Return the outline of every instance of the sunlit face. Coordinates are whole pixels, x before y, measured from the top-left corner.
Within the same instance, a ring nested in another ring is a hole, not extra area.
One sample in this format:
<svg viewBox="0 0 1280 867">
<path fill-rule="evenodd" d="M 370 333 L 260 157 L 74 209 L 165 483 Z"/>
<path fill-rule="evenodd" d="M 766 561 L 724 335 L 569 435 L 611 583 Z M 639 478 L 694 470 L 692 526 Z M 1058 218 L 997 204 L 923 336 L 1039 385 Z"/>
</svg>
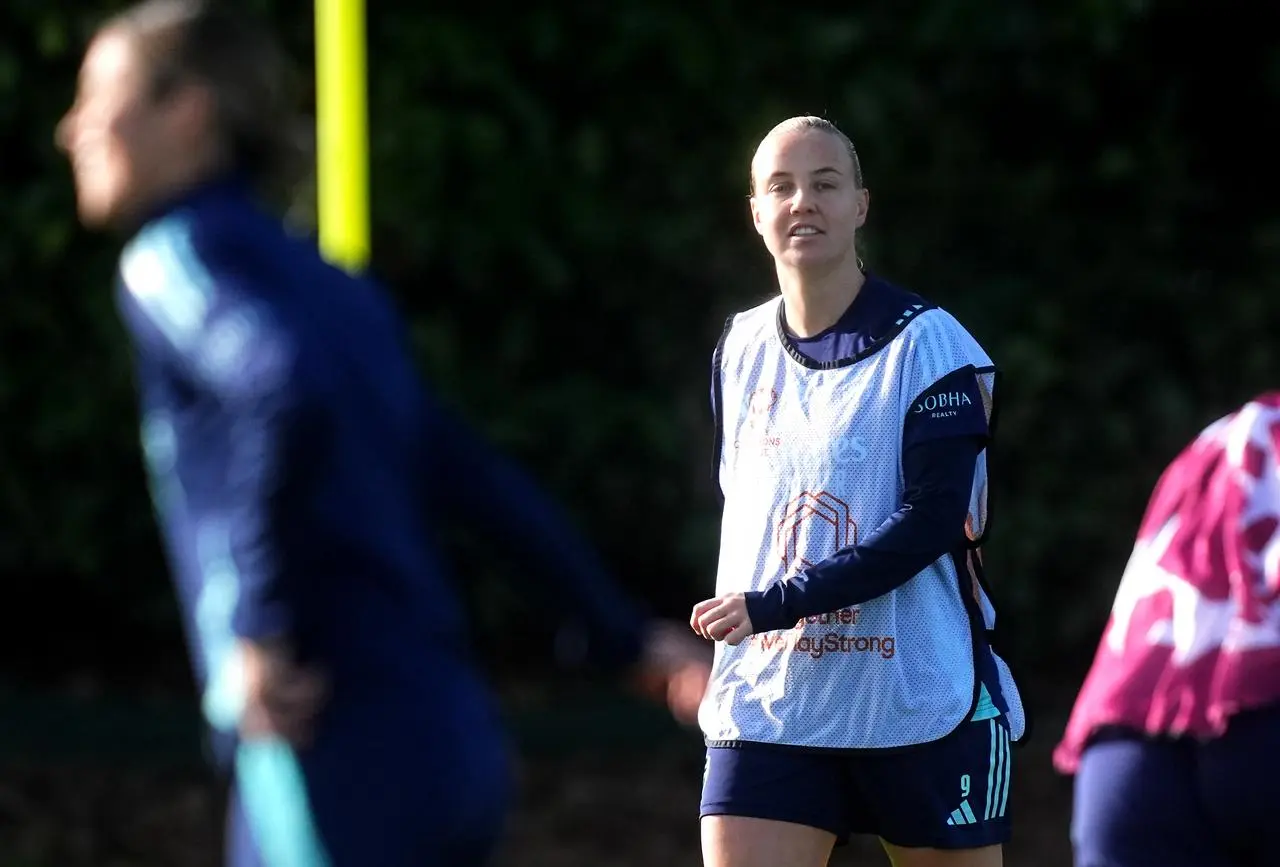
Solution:
<svg viewBox="0 0 1280 867">
<path fill-rule="evenodd" d="M 73 173 L 80 219 L 88 226 L 97 228 L 131 219 L 152 200 L 163 186 L 184 146 L 178 128 L 182 123 L 180 100 L 156 100 L 145 61 L 128 32 L 106 30 L 93 40 L 82 63 L 75 101 L 57 127 L 56 142 L 69 158 Z"/>
<path fill-rule="evenodd" d="M 774 133 L 761 142 L 752 164 L 753 191 L 751 207 L 754 224 L 776 262 L 797 268 L 833 265 L 855 254 L 854 248 L 855 233 L 865 222 L 869 204 L 868 192 L 857 187 L 852 159 L 842 141 L 825 131 L 809 129 Z"/>
</svg>

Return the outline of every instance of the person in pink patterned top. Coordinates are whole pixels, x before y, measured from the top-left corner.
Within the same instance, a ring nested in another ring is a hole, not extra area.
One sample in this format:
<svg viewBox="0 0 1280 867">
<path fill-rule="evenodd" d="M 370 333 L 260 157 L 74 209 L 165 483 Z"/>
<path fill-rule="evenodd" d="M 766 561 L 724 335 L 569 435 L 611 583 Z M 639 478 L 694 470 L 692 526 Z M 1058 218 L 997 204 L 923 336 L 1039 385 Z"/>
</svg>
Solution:
<svg viewBox="0 0 1280 867">
<path fill-rule="evenodd" d="M 1075 777 L 1072 837 L 1077 867 L 1259 867 L 1280 863 L 1271 828 L 1280 817 L 1280 391 L 1259 396 L 1205 429 L 1167 468 L 1154 488 L 1098 650 L 1053 757 L 1057 770 Z"/>
</svg>

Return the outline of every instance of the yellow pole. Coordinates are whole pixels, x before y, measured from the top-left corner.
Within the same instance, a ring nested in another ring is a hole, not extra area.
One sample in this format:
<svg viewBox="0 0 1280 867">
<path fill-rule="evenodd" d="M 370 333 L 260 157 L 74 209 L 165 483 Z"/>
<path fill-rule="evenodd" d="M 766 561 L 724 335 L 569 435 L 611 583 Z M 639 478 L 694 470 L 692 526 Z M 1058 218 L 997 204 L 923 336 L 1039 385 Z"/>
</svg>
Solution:
<svg viewBox="0 0 1280 867">
<path fill-rule="evenodd" d="M 317 196 L 319 245 L 326 259 L 353 272 L 364 268 L 369 261 L 370 241 L 365 0 L 315 0 L 317 151 Z"/>
</svg>

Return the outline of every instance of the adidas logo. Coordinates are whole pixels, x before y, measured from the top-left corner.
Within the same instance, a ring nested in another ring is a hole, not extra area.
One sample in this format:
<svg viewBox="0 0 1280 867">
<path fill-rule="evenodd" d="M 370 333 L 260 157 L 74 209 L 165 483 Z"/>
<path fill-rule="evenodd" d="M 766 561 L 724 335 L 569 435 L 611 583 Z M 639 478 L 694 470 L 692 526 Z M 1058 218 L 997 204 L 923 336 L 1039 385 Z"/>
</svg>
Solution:
<svg viewBox="0 0 1280 867">
<path fill-rule="evenodd" d="M 959 826 L 971 824 L 976 824 L 978 821 L 969 804 L 968 800 L 966 799 L 961 802 L 960 807 L 953 811 L 947 821 L 947 826 Z"/>
</svg>

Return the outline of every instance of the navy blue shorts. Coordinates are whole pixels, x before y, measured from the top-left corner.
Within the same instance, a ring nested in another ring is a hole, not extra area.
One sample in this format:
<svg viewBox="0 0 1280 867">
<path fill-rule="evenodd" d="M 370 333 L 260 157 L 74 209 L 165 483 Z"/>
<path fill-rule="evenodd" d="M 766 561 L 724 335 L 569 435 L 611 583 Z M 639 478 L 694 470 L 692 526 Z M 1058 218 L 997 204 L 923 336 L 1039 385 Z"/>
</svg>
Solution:
<svg viewBox="0 0 1280 867">
<path fill-rule="evenodd" d="M 1076 867 L 1260 867 L 1280 864 L 1280 848 L 1274 836 L 1280 802 L 1280 707 L 1239 714 L 1222 737 L 1205 743 L 1188 740 L 1155 740 L 1118 732 L 1093 742 L 1085 751 L 1075 780 L 1072 833 Z"/>
<path fill-rule="evenodd" d="M 1006 843 L 1010 833 L 1010 785 L 1012 761 L 1007 721 L 1002 718 L 964 724 L 959 731 L 938 741 L 910 749 L 890 752 L 802 751 L 756 744 L 708 749 L 700 816 L 727 815 L 785 821 L 830 831 L 842 844 L 853 834 L 871 834 L 899 847 L 917 848 L 968 849 Z"/>
</svg>

